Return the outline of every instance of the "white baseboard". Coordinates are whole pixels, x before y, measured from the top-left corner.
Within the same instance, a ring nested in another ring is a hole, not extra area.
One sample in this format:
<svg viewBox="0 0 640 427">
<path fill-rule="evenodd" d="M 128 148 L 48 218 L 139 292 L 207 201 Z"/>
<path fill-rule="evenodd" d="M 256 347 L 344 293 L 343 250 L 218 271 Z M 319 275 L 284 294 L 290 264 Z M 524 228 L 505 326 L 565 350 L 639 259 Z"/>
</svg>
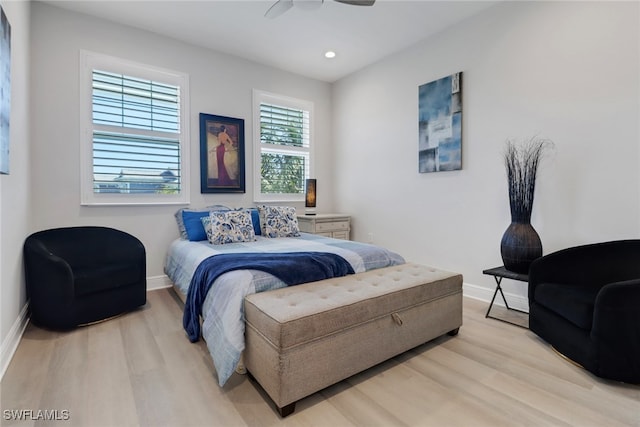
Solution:
<svg viewBox="0 0 640 427">
<path fill-rule="evenodd" d="M 15 353 L 29 321 L 28 312 L 28 301 L 22 309 L 18 317 L 12 326 L 7 336 L 3 341 L 0 347 L 0 380 L 2 379 Z"/>
<path fill-rule="evenodd" d="M 491 289 L 467 283 L 463 283 L 463 296 L 483 301 L 490 303 L 494 293 L 495 289 Z M 512 308 L 523 311 L 528 312 L 529 308 L 527 298 L 522 296 L 507 292 L 503 292 L 510 308 Z M 493 304 L 505 307 L 502 297 L 498 293 Z"/>
<path fill-rule="evenodd" d="M 165 288 L 169 288 L 173 286 L 172 282 L 167 275 L 160 275 L 158 276 L 147 277 L 147 291 L 152 291 Z"/>
</svg>

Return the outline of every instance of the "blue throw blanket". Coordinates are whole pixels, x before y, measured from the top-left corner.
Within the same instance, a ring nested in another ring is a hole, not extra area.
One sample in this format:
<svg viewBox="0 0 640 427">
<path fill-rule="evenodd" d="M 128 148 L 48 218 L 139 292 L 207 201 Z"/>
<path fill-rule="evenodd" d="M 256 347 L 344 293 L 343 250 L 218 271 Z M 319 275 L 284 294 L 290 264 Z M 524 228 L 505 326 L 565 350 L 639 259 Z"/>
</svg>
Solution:
<svg viewBox="0 0 640 427">
<path fill-rule="evenodd" d="M 220 275 L 235 270 L 261 270 L 277 277 L 289 286 L 352 274 L 355 273 L 350 263 L 340 256 L 332 253 L 322 252 L 290 252 L 286 253 L 251 253 L 221 254 L 212 256 L 202 261 L 195 271 L 188 290 L 183 317 L 183 326 L 191 342 L 199 341 L 200 334 L 200 323 L 199 318 L 202 311 L 202 305 L 211 286 Z"/>
</svg>

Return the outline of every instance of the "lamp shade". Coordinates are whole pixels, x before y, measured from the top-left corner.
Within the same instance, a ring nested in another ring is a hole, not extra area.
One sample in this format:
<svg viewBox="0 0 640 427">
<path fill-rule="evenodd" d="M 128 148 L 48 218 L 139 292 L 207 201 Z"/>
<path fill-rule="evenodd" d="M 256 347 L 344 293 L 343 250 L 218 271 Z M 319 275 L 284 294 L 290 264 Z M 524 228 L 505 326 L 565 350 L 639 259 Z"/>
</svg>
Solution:
<svg viewBox="0 0 640 427">
<path fill-rule="evenodd" d="M 310 208 L 316 208 L 316 179 L 306 179 L 305 186 L 305 207 Z"/>
</svg>

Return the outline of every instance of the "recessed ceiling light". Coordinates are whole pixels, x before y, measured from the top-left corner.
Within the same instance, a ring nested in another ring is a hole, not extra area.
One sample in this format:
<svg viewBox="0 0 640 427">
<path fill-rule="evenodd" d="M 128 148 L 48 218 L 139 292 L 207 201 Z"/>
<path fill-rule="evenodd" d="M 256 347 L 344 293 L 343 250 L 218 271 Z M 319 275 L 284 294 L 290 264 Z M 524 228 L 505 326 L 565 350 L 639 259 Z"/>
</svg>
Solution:
<svg viewBox="0 0 640 427">
<path fill-rule="evenodd" d="M 324 55 L 325 57 L 330 59 L 335 57 L 336 55 L 337 54 L 333 51 L 326 51 Z"/>
</svg>

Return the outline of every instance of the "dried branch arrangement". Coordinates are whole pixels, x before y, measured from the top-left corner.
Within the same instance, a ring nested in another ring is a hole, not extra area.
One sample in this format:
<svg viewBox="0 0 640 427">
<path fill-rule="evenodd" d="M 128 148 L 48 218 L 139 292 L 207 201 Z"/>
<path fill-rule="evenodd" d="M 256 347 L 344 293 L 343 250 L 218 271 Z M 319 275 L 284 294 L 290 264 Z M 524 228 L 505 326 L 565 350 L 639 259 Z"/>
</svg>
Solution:
<svg viewBox="0 0 640 427">
<path fill-rule="evenodd" d="M 519 143 L 513 140 L 507 140 L 504 157 L 508 181 L 509 198 L 512 221 L 517 222 L 529 222 L 531 217 L 538 166 L 543 157 L 545 151 L 553 146 L 553 142 L 547 139 L 538 137 L 534 137 L 523 142 Z"/>
</svg>

